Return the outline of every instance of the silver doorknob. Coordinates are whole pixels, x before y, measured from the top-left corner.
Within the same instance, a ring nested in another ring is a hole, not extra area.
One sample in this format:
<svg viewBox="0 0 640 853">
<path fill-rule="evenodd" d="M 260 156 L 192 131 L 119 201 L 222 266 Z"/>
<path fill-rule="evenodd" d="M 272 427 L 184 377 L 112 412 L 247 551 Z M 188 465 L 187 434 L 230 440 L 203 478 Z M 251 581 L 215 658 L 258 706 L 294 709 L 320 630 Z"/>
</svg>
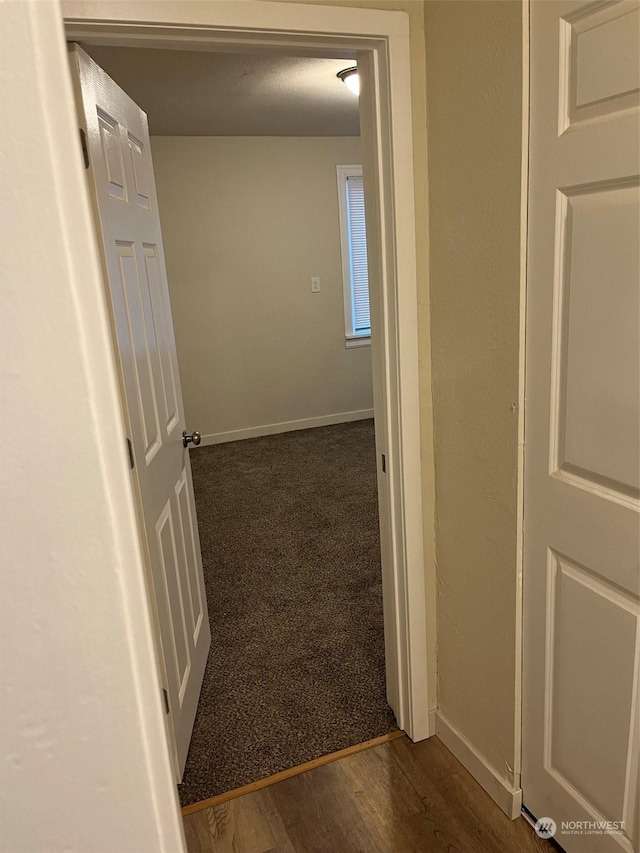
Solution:
<svg viewBox="0 0 640 853">
<path fill-rule="evenodd" d="M 189 435 L 185 429 L 182 434 L 183 445 L 185 448 L 188 447 L 189 443 L 192 443 L 196 446 L 200 445 L 201 441 L 201 436 L 199 432 L 195 431 Z"/>
</svg>

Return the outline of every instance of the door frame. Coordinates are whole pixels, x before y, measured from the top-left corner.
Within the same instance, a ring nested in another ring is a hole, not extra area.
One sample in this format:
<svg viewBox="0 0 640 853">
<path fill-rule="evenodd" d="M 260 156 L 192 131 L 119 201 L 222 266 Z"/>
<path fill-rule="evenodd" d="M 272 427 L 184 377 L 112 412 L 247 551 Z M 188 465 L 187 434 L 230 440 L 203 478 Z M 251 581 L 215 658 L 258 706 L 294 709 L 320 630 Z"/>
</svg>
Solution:
<svg viewBox="0 0 640 853">
<path fill-rule="evenodd" d="M 432 517 L 425 527 L 422 510 L 421 428 L 431 447 L 432 423 L 420 423 L 418 364 L 418 310 L 408 17 L 403 12 L 270 2 L 266 0 L 211 0 L 207 4 L 182 0 L 115 2 L 108 0 L 69 0 L 62 4 L 67 39 L 82 43 L 206 50 L 261 51 L 357 59 L 363 79 L 360 107 L 367 200 L 368 237 L 372 280 L 380 284 L 372 299 L 374 399 L 383 568 L 386 659 L 390 700 L 397 711 L 398 723 L 414 741 L 430 736 L 428 681 L 426 572 L 435 572 Z M 433 467 L 431 458 L 423 461 L 430 480 L 424 484 L 428 506 L 433 507 Z M 382 453 L 386 458 L 386 474 L 382 469 Z"/>
</svg>

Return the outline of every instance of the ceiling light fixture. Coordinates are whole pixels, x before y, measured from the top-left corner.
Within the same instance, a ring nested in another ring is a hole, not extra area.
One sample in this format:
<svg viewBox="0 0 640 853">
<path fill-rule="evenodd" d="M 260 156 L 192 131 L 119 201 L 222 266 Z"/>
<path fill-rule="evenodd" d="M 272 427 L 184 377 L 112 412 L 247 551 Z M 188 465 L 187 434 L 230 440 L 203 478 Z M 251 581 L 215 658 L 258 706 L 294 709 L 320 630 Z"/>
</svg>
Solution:
<svg viewBox="0 0 640 853">
<path fill-rule="evenodd" d="M 357 66 L 353 66 L 338 72 L 337 77 L 340 78 L 353 93 L 358 97 L 360 90 L 360 84 Z"/>
</svg>

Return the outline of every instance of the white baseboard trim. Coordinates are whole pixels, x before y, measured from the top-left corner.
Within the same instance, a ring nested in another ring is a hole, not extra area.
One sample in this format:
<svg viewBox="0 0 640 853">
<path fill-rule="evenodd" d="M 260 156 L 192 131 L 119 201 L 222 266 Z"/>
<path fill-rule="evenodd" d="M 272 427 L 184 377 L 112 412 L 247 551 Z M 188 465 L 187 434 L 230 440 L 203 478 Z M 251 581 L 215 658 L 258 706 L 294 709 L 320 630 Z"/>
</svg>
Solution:
<svg viewBox="0 0 640 853">
<path fill-rule="evenodd" d="M 435 723 L 436 735 L 455 756 L 510 819 L 514 819 L 520 816 L 522 803 L 522 788 L 514 788 L 507 779 L 501 777 L 497 772 L 460 732 L 445 719 L 440 712 L 436 710 L 436 719 Z"/>
<path fill-rule="evenodd" d="M 437 708 L 433 708 L 429 709 L 428 713 L 428 717 L 429 737 L 436 735 L 436 722 Z"/>
<path fill-rule="evenodd" d="M 367 409 L 340 413 L 329 415 L 271 424 L 212 434 L 202 435 L 201 446 L 205 446 L 234 441 L 276 434 L 366 419 L 374 418 L 374 409 Z"/>
</svg>

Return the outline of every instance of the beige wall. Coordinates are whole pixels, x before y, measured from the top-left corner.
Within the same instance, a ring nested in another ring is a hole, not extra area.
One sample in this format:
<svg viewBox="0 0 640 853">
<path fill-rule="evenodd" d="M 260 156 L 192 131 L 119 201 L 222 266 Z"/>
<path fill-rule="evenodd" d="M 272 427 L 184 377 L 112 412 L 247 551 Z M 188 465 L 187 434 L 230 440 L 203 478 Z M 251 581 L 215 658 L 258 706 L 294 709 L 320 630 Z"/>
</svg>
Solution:
<svg viewBox="0 0 640 853">
<path fill-rule="evenodd" d="M 430 2 L 426 4 L 426 39 L 429 122 L 429 163 L 433 379 L 436 480 L 436 532 L 438 575 L 438 692 L 440 713 L 462 733 L 500 775 L 509 780 L 515 759 L 517 557 L 517 467 L 521 123 L 522 111 L 521 6 L 519 2 Z"/>
<path fill-rule="evenodd" d="M 521 3 L 515 0 L 307 0 L 314 3 L 406 11 L 410 26 L 421 385 L 422 447 L 426 555 L 432 554 L 434 509 L 429 484 L 433 479 L 433 444 L 430 426 L 434 418 L 437 506 L 438 617 L 437 621 L 438 703 L 442 713 L 500 775 L 508 781 L 516 761 L 516 627 L 517 593 L 516 534 L 520 177 L 522 64 Z M 430 612 L 429 652 L 433 663 L 436 656 L 434 567 L 427 558 L 426 575 Z M 427 98 L 428 102 L 429 156 L 427 164 Z M 432 677 L 431 696 L 437 695 Z"/>
<path fill-rule="evenodd" d="M 318 417 L 372 409 L 371 349 L 345 349 L 343 297 L 336 164 L 360 163 L 360 138 L 214 137 L 152 137 L 153 157 L 187 423 L 205 436 Z M 321 278 L 321 292 L 312 294 L 310 276 Z"/>
</svg>

